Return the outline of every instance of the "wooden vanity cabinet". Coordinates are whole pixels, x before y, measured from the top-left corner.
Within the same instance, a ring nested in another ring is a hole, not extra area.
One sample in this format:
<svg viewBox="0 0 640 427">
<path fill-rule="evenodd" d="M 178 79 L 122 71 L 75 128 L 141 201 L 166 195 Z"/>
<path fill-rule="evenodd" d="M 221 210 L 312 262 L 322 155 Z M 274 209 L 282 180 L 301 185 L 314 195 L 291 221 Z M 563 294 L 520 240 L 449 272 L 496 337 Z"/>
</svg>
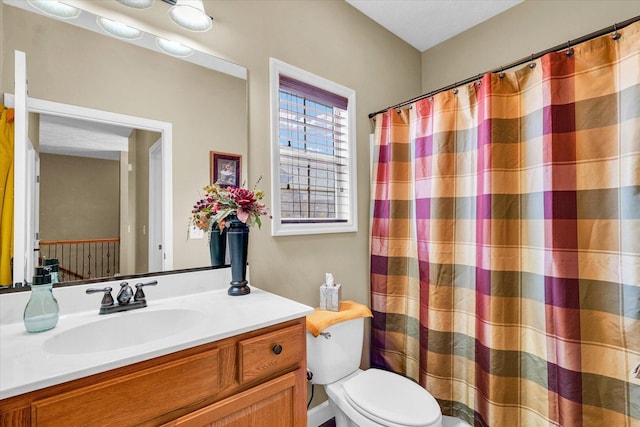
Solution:
<svg viewBox="0 0 640 427">
<path fill-rule="evenodd" d="M 295 427 L 306 426 L 306 343 L 304 318 L 302 318 L 131 365 L 6 399 L 0 401 L 0 427 L 45 426 L 164 426 Z"/>
</svg>

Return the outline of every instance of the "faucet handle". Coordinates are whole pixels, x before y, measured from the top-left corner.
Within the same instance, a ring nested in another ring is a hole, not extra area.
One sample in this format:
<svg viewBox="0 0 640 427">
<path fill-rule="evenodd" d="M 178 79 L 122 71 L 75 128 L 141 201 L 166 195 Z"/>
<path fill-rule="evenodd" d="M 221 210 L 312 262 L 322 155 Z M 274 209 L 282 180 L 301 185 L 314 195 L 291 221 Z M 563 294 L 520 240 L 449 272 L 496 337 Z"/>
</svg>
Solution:
<svg viewBox="0 0 640 427">
<path fill-rule="evenodd" d="M 135 295 L 134 297 L 134 301 L 142 301 L 146 300 L 146 297 L 144 293 L 143 288 L 145 286 L 154 286 L 158 284 L 157 280 L 156 280 L 146 283 L 138 283 L 135 285 L 136 289 Z"/>
<path fill-rule="evenodd" d="M 101 307 L 106 307 L 111 306 L 114 304 L 114 300 L 111 294 L 112 288 L 110 287 L 106 287 L 102 289 L 90 288 L 86 290 L 86 294 L 91 294 L 101 292 L 105 293 L 104 294 L 101 303 Z"/>
</svg>

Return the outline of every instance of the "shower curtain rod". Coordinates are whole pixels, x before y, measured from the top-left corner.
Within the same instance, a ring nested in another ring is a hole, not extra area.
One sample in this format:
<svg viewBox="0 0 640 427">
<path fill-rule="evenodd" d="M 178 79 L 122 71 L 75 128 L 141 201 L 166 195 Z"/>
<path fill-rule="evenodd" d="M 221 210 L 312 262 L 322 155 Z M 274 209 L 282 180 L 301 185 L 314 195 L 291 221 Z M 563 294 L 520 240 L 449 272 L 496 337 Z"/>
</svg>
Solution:
<svg viewBox="0 0 640 427">
<path fill-rule="evenodd" d="M 556 52 L 563 49 L 567 49 L 581 43 L 604 35 L 613 31 L 613 36 L 615 40 L 621 36 L 616 31 L 640 20 L 640 15 L 637 16 L 586 35 L 574 40 L 571 40 L 565 43 L 528 56 L 507 65 L 470 77 L 466 79 L 419 96 L 370 114 L 368 115 L 369 119 L 374 118 L 377 114 L 386 112 L 387 110 L 399 108 L 410 104 L 419 100 L 433 96 L 437 94 L 478 80 L 483 75 L 487 73 L 497 73 L 532 61 L 552 52 Z"/>
</svg>

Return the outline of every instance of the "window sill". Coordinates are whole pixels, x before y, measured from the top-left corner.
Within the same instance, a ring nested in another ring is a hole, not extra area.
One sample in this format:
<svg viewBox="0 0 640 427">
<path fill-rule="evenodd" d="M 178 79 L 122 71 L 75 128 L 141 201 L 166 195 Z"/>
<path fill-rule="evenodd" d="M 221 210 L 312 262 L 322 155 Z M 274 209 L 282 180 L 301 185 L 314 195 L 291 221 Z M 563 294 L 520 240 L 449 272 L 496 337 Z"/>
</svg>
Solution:
<svg viewBox="0 0 640 427">
<path fill-rule="evenodd" d="M 274 222 L 272 224 L 272 236 L 285 236 L 300 235 L 323 234 L 340 233 L 357 232 L 358 230 L 357 224 L 351 223 L 331 223 L 293 224 L 283 224 Z"/>
</svg>

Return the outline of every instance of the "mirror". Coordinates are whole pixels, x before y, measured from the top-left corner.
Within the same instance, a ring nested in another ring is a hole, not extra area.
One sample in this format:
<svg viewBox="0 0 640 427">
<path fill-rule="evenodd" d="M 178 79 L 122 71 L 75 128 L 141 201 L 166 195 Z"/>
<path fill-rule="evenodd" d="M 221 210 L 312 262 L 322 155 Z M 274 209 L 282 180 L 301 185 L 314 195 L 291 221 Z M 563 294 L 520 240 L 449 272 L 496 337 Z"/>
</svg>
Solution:
<svg viewBox="0 0 640 427">
<path fill-rule="evenodd" d="M 247 102 L 246 69 L 200 51 L 183 61 L 156 51 L 155 46 L 139 47 L 103 34 L 95 23 L 96 17 L 85 10 L 78 19 L 97 28 L 90 31 L 71 21 L 64 22 L 36 13 L 26 1 L 5 0 L 2 6 L 2 93 L 13 92 L 13 52 L 17 49 L 26 53 L 29 97 L 81 109 L 89 109 L 169 125 L 170 150 L 163 150 L 171 169 L 168 198 L 172 209 L 168 212 L 147 201 L 150 189 L 136 189 L 137 205 L 146 205 L 148 213 L 140 214 L 124 184 L 138 166 L 130 161 L 131 154 L 143 152 L 144 165 L 153 165 L 149 150 L 163 133 L 156 128 L 129 126 L 119 138 L 127 140 L 127 150 L 108 147 L 107 151 L 117 158 L 112 160 L 111 174 L 118 174 L 118 183 L 110 187 L 119 194 L 105 204 L 111 208 L 117 199 L 119 212 L 108 217 L 99 216 L 113 209 L 99 208 L 81 215 L 85 220 L 89 215 L 94 224 L 113 223 L 113 216 L 117 214 L 121 243 L 134 235 L 139 242 L 148 242 L 153 221 L 158 221 L 157 216 L 174 218 L 162 232 L 168 236 L 161 255 L 165 266 L 155 267 L 150 255 L 154 244 L 130 246 L 119 265 L 134 266 L 118 273 L 152 273 L 168 269 L 188 269 L 210 265 L 206 239 L 187 240 L 187 224 L 192 206 L 209 180 L 209 151 L 218 151 L 247 156 Z M 70 186 L 80 178 L 69 176 L 69 167 L 80 173 L 80 165 L 90 163 L 66 152 L 54 152 L 44 143 L 40 153 L 41 190 L 48 199 L 40 198 L 39 222 L 43 240 L 86 240 L 75 234 L 81 227 L 69 215 L 90 205 L 96 209 L 98 202 L 75 196 L 76 189 Z M 65 114 L 39 112 L 30 102 L 28 109 L 38 114 L 30 114 L 30 130 L 35 127 L 38 142 L 46 141 L 49 125 L 69 126 L 70 122 L 62 120 Z M 93 118 L 88 123 L 76 122 L 72 126 L 90 127 L 101 121 Z M 66 211 L 49 207 L 64 200 Z M 121 13 L 128 13 L 126 6 L 113 2 Z M 137 182 L 158 182 L 143 175 Z M 157 1 L 153 8 L 169 8 L 166 4 Z M 145 145 L 131 145 L 132 138 Z M 60 224 L 72 225 L 66 232 Z M 133 218 L 142 216 L 144 220 L 127 220 Z M 168 20 L 164 9 L 160 15 Z M 66 113 L 66 119 L 77 113 Z M 41 149 L 35 142 L 36 151 Z"/>
</svg>

